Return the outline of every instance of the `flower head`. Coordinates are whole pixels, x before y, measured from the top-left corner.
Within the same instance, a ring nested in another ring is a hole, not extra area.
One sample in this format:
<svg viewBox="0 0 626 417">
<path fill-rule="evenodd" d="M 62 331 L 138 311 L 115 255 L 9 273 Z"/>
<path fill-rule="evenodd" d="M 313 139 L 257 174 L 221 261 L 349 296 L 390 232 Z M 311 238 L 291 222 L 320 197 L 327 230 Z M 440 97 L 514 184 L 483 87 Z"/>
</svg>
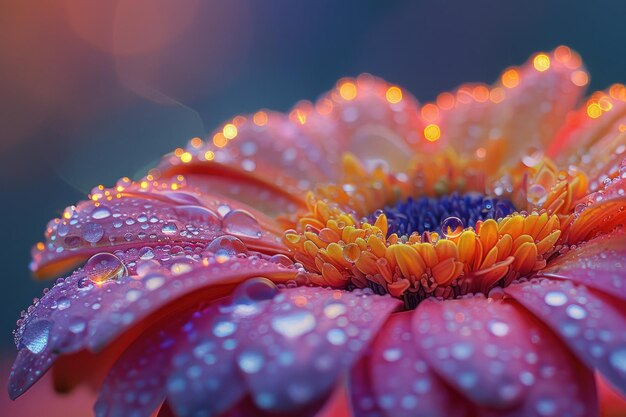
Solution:
<svg viewBox="0 0 626 417">
<path fill-rule="evenodd" d="M 340 80 L 335 89 L 315 103 L 301 102 L 287 115 L 266 111 L 233 118 L 206 141 L 197 138 L 167 156 L 140 181 L 120 180 L 114 188 L 95 187 L 87 200 L 70 207 L 47 227 L 45 240 L 34 247 L 32 269 L 37 277 L 51 276 L 85 263 L 68 277 L 60 280 L 20 318 L 15 336 L 19 352 L 10 377 L 9 393 L 16 398 L 53 366 L 56 388 L 65 391 L 84 381 L 99 387 L 96 416 L 149 416 L 159 410 L 162 415 L 188 416 L 341 413 L 358 416 L 598 416 L 594 370 L 621 392 L 626 393 L 626 277 L 622 264 L 626 251 L 625 214 L 626 87 L 619 85 L 590 96 L 579 110 L 574 110 L 589 79 L 577 54 L 564 46 L 552 52 L 536 54 L 523 67 L 507 69 L 495 85 L 468 84 L 421 107 L 405 90 L 368 75 Z"/>
</svg>

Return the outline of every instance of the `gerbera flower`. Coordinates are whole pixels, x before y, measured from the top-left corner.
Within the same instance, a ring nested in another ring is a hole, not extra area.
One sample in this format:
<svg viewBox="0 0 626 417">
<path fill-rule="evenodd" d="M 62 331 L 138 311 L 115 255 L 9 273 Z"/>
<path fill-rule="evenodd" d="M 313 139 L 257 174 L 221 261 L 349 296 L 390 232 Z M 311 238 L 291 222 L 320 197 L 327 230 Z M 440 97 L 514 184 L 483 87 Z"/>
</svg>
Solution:
<svg viewBox="0 0 626 417">
<path fill-rule="evenodd" d="M 507 69 L 495 85 L 469 84 L 420 107 L 405 90 L 368 75 L 340 80 L 335 89 L 315 103 L 301 102 L 287 115 L 266 111 L 235 117 L 205 142 L 198 138 L 169 155 L 141 181 L 120 180 L 114 188 L 95 187 L 87 200 L 69 208 L 47 225 L 46 240 L 34 248 L 32 268 L 37 277 L 53 276 L 87 261 L 85 265 L 55 285 L 23 315 L 14 334 L 19 351 L 9 382 L 10 396 L 18 397 L 53 366 L 56 388 L 64 392 L 83 382 L 99 388 L 96 416 L 204 416 L 344 414 L 358 416 L 593 416 L 599 413 L 594 370 L 622 393 L 626 393 L 626 275 L 622 261 L 626 250 L 623 158 L 626 147 L 626 87 L 619 85 L 593 95 L 573 112 L 589 79 L 577 54 L 562 46 L 552 53 L 535 55 L 523 67 Z"/>
</svg>

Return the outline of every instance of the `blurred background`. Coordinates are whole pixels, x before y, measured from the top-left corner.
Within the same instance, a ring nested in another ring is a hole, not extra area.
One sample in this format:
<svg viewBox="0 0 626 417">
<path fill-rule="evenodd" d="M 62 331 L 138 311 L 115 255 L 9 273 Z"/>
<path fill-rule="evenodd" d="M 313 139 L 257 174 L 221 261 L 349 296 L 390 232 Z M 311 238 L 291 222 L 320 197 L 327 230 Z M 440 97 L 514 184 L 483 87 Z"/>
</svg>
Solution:
<svg viewBox="0 0 626 417">
<path fill-rule="evenodd" d="M 204 136 L 227 117 L 264 108 L 285 111 L 302 98 L 313 99 L 332 87 L 338 78 L 368 71 L 408 89 L 423 102 L 434 99 L 438 92 L 451 89 L 466 81 L 493 81 L 506 66 L 522 63 L 534 52 L 565 44 L 580 52 L 591 74 L 590 90 L 603 89 L 615 82 L 626 82 L 626 3 L 622 0 L 581 1 L 531 0 L 509 2 L 480 0 L 372 1 L 135 0 L 82 1 L 78 0 L 3 0 L 0 4 L 0 162 L 3 286 L 0 302 L 0 350 L 13 352 L 11 331 L 20 312 L 51 283 L 34 283 L 27 268 L 31 245 L 41 239 L 47 221 L 78 200 L 97 184 L 112 185 L 121 176 L 138 176 L 164 153 L 182 145 L 195 136 Z"/>
</svg>

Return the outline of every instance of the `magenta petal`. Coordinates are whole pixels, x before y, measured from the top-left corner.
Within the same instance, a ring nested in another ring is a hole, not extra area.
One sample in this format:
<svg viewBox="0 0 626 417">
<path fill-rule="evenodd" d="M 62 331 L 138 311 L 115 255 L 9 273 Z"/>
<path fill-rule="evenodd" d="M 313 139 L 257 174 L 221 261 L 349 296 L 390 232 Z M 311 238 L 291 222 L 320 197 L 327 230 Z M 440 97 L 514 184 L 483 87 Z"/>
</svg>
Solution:
<svg viewBox="0 0 626 417">
<path fill-rule="evenodd" d="M 364 352 L 370 341 L 391 312 L 399 306 L 399 301 L 390 297 L 369 295 L 359 290 L 347 292 L 311 287 L 301 287 L 285 290 L 271 302 L 264 313 L 246 321 L 247 331 L 242 333 L 243 339 L 237 353 L 237 364 L 244 376 L 256 405 L 262 409 L 283 412 L 294 411 L 315 402 L 319 403 L 322 398 L 329 394 L 338 377 L 349 370 Z"/>
<path fill-rule="evenodd" d="M 375 397 L 379 408 L 383 410 L 388 417 L 465 417 L 467 412 L 467 405 L 443 383 L 422 358 L 419 352 L 415 347 L 418 340 L 414 339 L 411 324 L 413 312 L 403 312 L 392 315 L 379 332 L 372 347 L 372 352 L 369 358 L 371 383 L 376 393 Z"/>
<path fill-rule="evenodd" d="M 624 310 L 620 308 L 607 296 L 572 282 L 541 279 L 510 286 L 505 289 L 506 293 L 511 295 L 553 330 L 580 359 L 590 368 L 595 368 L 623 393 L 626 393 L 626 322 Z"/>
<path fill-rule="evenodd" d="M 159 245 L 206 245 L 216 238 L 225 234 L 237 236 L 252 249 L 279 253 L 285 251 L 281 238 L 280 230 L 272 219 L 243 204 L 224 199 L 210 198 L 189 190 L 181 191 L 142 190 L 136 183 L 129 186 L 140 190 L 126 190 L 110 200 L 84 201 L 66 210 L 62 219 L 55 219 L 50 222 L 46 231 L 47 242 L 39 249 L 34 250 L 32 268 L 38 276 L 49 276 L 87 259 L 91 255 L 105 251 L 111 252 L 130 248 L 153 247 Z"/>
<path fill-rule="evenodd" d="M 566 279 L 594 288 L 620 299 L 626 301 L 626 273 L 624 261 L 626 257 L 626 235 L 622 232 L 617 231 L 607 235 L 604 235 L 582 244 L 557 258 L 541 271 L 541 275 L 553 278 Z"/>
<path fill-rule="evenodd" d="M 150 417 L 161 405 L 165 399 L 166 391 L 165 384 L 169 369 L 166 365 L 170 360 L 174 347 L 183 328 L 184 319 L 181 317 L 163 328 L 159 326 L 143 335 L 118 359 L 110 370 L 99 392 L 99 396 L 94 408 L 96 417 Z"/>
<path fill-rule="evenodd" d="M 385 415 L 382 410 L 378 407 L 372 384 L 370 373 L 370 364 L 367 356 L 361 359 L 358 363 L 354 365 L 350 373 L 350 383 L 349 387 L 352 410 L 354 417 L 384 417 Z"/>
<path fill-rule="evenodd" d="M 447 382 L 477 404 L 486 407 L 504 409 L 520 405 L 530 388 L 520 380 L 520 375 L 528 374 L 534 376 L 538 371 L 535 364 L 526 360 L 526 355 L 540 355 L 538 347 L 531 343 L 532 335 L 521 312 L 512 305 L 499 301 L 489 300 L 482 296 L 442 301 L 425 301 L 419 305 L 413 317 L 413 329 L 416 342 L 416 347 L 429 366 Z"/>
<path fill-rule="evenodd" d="M 57 355 L 47 350 L 39 354 L 36 354 L 27 349 L 21 349 L 18 354 L 11 369 L 8 384 L 8 390 L 10 398 L 14 400 L 26 391 L 46 373 L 53 364 L 56 359 Z"/>
<path fill-rule="evenodd" d="M 242 377 L 236 369 L 235 351 L 239 329 L 237 323 L 228 312 L 220 312 L 229 304 L 220 303 L 194 315 L 193 319 L 185 326 L 185 330 L 177 344 L 171 362 L 171 371 L 167 380 L 168 402 L 179 417 L 207 415 L 208 416 L 219 415 L 232 407 L 243 398 L 247 391 Z M 263 304 L 259 304 L 258 314 L 262 311 Z"/>
<path fill-rule="evenodd" d="M 151 253 L 152 259 L 146 260 L 138 267 L 139 273 L 99 284 L 92 282 L 84 270 L 80 270 L 65 280 L 61 280 L 30 309 L 17 331 L 18 347 L 36 354 L 69 353 L 86 348 L 92 351 L 98 351 L 129 329 L 138 325 L 147 326 L 160 318 L 153 314 L 157 312 L 162 316 L 180 311 L 201 300 L 212 300 L 229 294 L 235 285 L 246 279 L 261 275 L 279 282 L 295 278 L 298 272 L 294 267 L 272 262 L 268 258 L 254 255 L 246 257 L 215 255 L 211 253 L 197 254 L 191 249 L 181 249 L 177 256 L 172 256 L 172 251 L 156 248 Z M 16 397 L 27 388 L 20 381 L 32 383 L 44 373 L 40 360 L 35 360 L 33 365 L 11 377 L 10 384 Z M 118 254 L 125 260 L 131 259 L 127 252 Z M 137 250 L 135 256 L 140 257 Z M 46 368 L 50 365 L 46 360 Z M 131 272 L 136 272 L 133 266 Z"/>
</svg>

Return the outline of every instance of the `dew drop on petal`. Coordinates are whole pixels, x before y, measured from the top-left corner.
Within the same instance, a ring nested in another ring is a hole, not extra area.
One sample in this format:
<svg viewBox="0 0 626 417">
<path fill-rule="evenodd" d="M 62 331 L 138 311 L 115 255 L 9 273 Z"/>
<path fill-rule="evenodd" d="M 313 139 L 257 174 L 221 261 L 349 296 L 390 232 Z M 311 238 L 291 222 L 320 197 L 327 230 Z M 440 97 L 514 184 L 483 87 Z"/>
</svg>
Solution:
<svg viewBox="0 0 626 417">
<path fill-rule="evenodd" d="M 354 243 L 350 243 L 343 247 L 343 258 L 347 261 L 351 263 L 353 263 L 357 261 L 361 253 L 360 247 L 356 244 Z"/>
<path fill-rule="evenodd" d="M 497 320 L 491 320 L 487 325 L 488 330 L 494 335 L 500 337 L 506 336 L 509 332 L 509 326 L 505 323 L 501 321 Z"/>
<path fill-rule="evenodd" d="M 100 224 L 96 223 L 88 223 L 83 226 L 82 235 L 83 239 L 91 243 L 95 243 L 101 240 L 104 235 L 104 228 Z"/>
<path fill-rule="evenodd" d="M 542 185 L 538 184 L 533 184 L 528 187 L 527 194 L 526 199 L 527 197 L 527 202 L 533 205 L 537 206 L 541 206 L 547 201 L 548 193 Z"/>
<path fill-rule="evenodd" d="M 329 343 L 336 346 L 340 346 L 346 343 L 347 339 L 347 337 L 346 333 L 342 330 L 338 328 L 333 328 L 327 332 L 327 339 Z"/>
<path fill-rule="evenodd" d="M 86 328 L 87 327 L 87 323 L 85 319 L 79 316 L 76 316 L 71 319 L 69 323 L 68 328 L 71 332 L 75 334 L 79 334 L 83 332 Z"/>
<path fill-rule="evenodd" d="M 170 268 L 170 272 L 171 271 L 173 275 L 179 275 L 183 274 L 192 270 L 192 266 L 190 264 L 183 262 L 176 262 L 178 263 L 174 263 Z"/>
<path fill-rule="evenodd" d="M 271 324 L 272 329 L 284 336 L 290 338 L 295 338 L 303 335 L 313 330 L 316 325 L 316 320 L 312 313 L 306 310 L 300 309 L 296 309 L 276 316 L 272 319 Z"/>
<path fill-rule="evenodd" d="M 91 217 L 95 219 L 101 219 L 108 218 L 112 214 L 110 209 L 105 206 L 101 205 L 99 206 L 94 208 L 94 209 L 91 214 Z"/>
<path fill-rule="evenodd" d="M 261 353 L 253 351 L 247 351 L 241 353 L 237 359 L 237 363 L 240 369 L 244 372 L 250 374 L 256 373 L 260 371 L 264 365 L 265 361 Z"/>
<path fill-rule="evenodd" d="M 454 238 L 459 237 L 463 230 L 463 224 L 462 220 L 457 217 L 451 216 L 444 219 L 441 225 L 441 229 L 443 234 L 448 238 Z"/>
<path fill-rule="evenodd" d="M 346 313 L 347 308 L 343 303 L 335 301 L 331 301 L 325 306 L 323 311 L 326 316 L 331 319 L 334 319 Z"/>
<path fill-rule="evenodd" d="M 522 157 L 522 163 L 528 167 L 532 168 L 533 167 L 540 163 L 543 158 L 544 154 L 543 155 L 543 150 L 535 146 L 531 146 L 525 151 Z"/>
<path fill-rule="evenodd" d="M 215 253 L 215 257 L 214 257 L 216 261 L 217 262 L 221 264 L 226 262 L 230 259 L 230 255 L 228 251 L 224 249 L 218 249 Z"/>
<path fill-rule="evenodd" d="M 237 326 L 234 322 L 225 320 L 219 320 L 214 324 L 213 329 L 213 334 L 217 337 L 226 337 L 231 335 L 237 330 Z"/>
<path fill-rule="evenodd" d="M 582 306 L 575 304 L 570 304 L 566 309 L 566 313 L 570 318 L 578 320 L 581 320 L 587 317 L 587 312 Z"/>
<path fill-rule="evenodd" d="M 261 311 L 261 303 L 273 299 L 278 293 L 278 287 L 269 280 L 265 278 L 252 278 L 239 285 L 233 292 L 232 305 L 226 309 L 231 310 L 233 315 L 239 317 L 244 317 L 256 315 Z"/>
<path fill-rule="evenodd" d="M 147 276 L 145 279 L 145 288 L 149 290 L 154 290 L 159 288 L 164 285 L 165 281 L 164 277 L 158 274 L 154 274 L 154 275 Z"/>
<path fill-rule="evenodd" d="M 44 351 L 48 344 L 50 331 L 53 323 L 49 320 L 45 319 L 40 319 L 32 322 L 26 326 L 21 337 L 19 345 L 20 348 L 26 348 L 33 353 L 38 354 Z"/>
<path fill-rule="evenodd" d="M 626 374 L 626 346 L 621 348 L 617 349 L 610 355 L 609 360 L 611 365 L 617 370 L 621 372 Z"/>
<path fill-rule="evenodd" d="M 544 297 L 544 299 L 545 303 L 549 305 L 554 307 L 558 307 L 563 305 L 568 302 L 567 301 L 567 297 L 563 292 L 557 291 L 549 291 Z"/>
<path fill-rule="evenodd" d="M 96 284 L 102 284 L 106 282 L 115 281 L 120 279 L 128 275 L 128 271 L 122 261 L 114 255 L 109 253 L 104 252 L 95 255 L 90 258 L 84 266 L 84 270 L 90 280 Z"/>
<path fill-rule="evenodd" d="M 175 223 L 171 222 L 167 222 L 162 226 L 161 231 L 163 233 L 167 235 L 172 235 L 177 233 L 178 232 L 178 228 Z"/>
<path fill-rule="evenodd" d="M 257 220 L 253 215 L 246 211 L 237 209 L 229 212 L 224 216 L 223 223 L 224 231 L 233 235 L 251 238 L 260 238 L 262 234 L 260 226 Z"/>
<path fill-rule="evenodd" d="M 241 253 L 247 253 L 247 247 L 241 240 L 236 237 L 228 235 L 224 235 L 216 238 L 207 246 L 207 250 L 211 252 L 216 253 L 220 250 L 224 250 L 229 255 L 235 255 Z"/>
</svg>

